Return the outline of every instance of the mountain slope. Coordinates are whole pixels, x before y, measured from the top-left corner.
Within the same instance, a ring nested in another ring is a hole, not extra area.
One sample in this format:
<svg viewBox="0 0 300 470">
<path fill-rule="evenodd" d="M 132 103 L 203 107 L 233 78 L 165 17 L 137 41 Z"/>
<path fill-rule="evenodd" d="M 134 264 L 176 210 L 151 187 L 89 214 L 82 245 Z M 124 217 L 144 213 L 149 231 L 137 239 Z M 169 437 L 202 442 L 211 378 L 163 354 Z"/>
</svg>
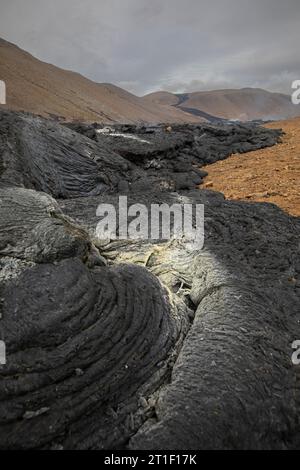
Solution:
<svg viewBox="0 0 300 470">
<path fill-rule="evenodd" d="M 179 104 L 179 96 L 173 93 L 164 91 L 160 91 L 152 93 L 151 93 L 143 97 L 144 101 L 149 103 L 153 103 L 172 106 L 175 106 Z"/>
<path fill-rule="evenodd" d="M 23 110 L 43 115 L 56 115 L 70 120 L 77 119 L 90 121 L 109 122 L 199 122 L 197 118 L 180 110 L 147 102 L 122 89 L 110 84 L 100 84 L 92 81 L 77 73 L 65 70 L 39 60 L 18 47 L 0 38 L 0 79 L 6 81 L 7 97 L 7 108 L 17 110 Z"/>
<path fill-rule="evenodd" d="M 156 92 L 145 96 L 144 99 L 147 103 L 151 102 L 157 104 L 171 104 L 178 109 L 182 109 L 191 113 L 199 111 L 221 118 L 244 121 L 258 119 L 262 119 L 266 120 L 273 119 L 281 119 L 295 117 L 300 115 L 300 106 L 292 105 L 290 96 L 278 93 L 272 93 L 261 89 L 251 88 L 245 88 L 243 89 L 221 90 L 197 92 L 182 94 L 174 94 L 166 92 Z"/>
</svg>

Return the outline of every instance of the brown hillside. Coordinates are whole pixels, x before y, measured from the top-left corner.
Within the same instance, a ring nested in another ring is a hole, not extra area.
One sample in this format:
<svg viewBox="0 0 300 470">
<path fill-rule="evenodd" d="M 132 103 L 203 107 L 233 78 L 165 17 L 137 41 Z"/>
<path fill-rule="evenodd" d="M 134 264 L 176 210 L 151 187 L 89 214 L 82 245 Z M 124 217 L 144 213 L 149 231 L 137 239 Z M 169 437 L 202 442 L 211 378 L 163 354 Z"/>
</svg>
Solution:
<svg viewBox="0 0 300 470">
<path fill-rule="evenodd" d="M 143 97 L 143 98 L 145 102 L 161 104 L 162 105 L 171 105 L 169 106 L 177 105 L 179 101 L 179 99 L 175 94 L 168 92 L 160 91 L 158 92 L 154 92 L 147 95 Z"/>
<path fill-rule="evenodd" d="M 119 122 L 196 122 L 200 120 L 175 108 L 145 102 L 141 99 L 126 91 L 113 85 L 96 83 L 77 73 L 65 70 L 41 61 L 14 45 L 0 38 L 0 79 L 6 81 L 7 95 L 7 108 L 18 110 L 23 110 L 43 115 L 56 115 L 71 120 L 76 119 L 92 121 L 108 122 L 112 121 Z"/>
<path fill-rule="evenodd" d="M 244 121 L 257 119 L 272 120 L 285 119 L 295 117 L 300 115 L 300 108 L 292 104 L 290 96 L 278 93 L 272 93 L 265 90 L 252 88 L 243 88 L 245 89 L 222 90 L 208 91 L 189 93 L 182 95 L 174 95 L 174 103 L 169 93 L 159 92 L 153 93 L 144 97 L 145 100 L 160 104 L 168 102 L 168 104 L 177 104 L 180 98 L 179 108 L 189 108 L 202 111 L 208 114 L 218 117 L 227 119 Z"/>
</svg>

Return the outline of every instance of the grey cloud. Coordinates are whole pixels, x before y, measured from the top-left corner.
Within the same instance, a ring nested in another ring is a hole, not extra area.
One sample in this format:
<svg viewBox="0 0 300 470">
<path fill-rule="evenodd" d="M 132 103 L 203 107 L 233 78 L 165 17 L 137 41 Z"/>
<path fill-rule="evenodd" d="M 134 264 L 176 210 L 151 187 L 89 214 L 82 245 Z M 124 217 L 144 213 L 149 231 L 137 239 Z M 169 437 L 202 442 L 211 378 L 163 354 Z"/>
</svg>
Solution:
<svg viewBox="0 0 300 470">
<path fill-rule="evenodd" d="M 298 0 L 119 0 L 30 0 L 0 0 L 0 35 L 44 60 L 65 68 L 75 70 L 98 82 L 112 82 L 138 94 L 142 94 L 162 88 L 171 91 L 193 91 L 201 89 L 258 86 L 277 91 L 289 92 L 292 80 L 300 78 L 300 68 L 298 48 L 300 36 L 300 4 Z"/>
</svg>

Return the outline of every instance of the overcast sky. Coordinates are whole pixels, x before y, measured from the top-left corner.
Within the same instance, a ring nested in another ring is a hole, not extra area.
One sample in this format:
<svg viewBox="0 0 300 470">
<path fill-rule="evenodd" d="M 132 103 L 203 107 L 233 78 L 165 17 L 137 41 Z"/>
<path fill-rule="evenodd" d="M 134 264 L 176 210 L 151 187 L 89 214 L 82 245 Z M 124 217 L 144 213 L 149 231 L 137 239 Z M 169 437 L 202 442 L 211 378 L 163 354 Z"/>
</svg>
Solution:
<svg viewBox="0 0 300 470">
<path fill-rule="evenodd" d="M 16 44 L 41 59 L 67 69 L 77 71 L 98 82 L 111 82 L 139 95 L 162 89 L 177 92 L 195 91 L 208 89 L 242 87 L 262 87 L 270 90 L 290 93 L 292 80 L 300 79 L 300 0 L 76 0 L 0 0 L 0 36 Z"/>
</svg>

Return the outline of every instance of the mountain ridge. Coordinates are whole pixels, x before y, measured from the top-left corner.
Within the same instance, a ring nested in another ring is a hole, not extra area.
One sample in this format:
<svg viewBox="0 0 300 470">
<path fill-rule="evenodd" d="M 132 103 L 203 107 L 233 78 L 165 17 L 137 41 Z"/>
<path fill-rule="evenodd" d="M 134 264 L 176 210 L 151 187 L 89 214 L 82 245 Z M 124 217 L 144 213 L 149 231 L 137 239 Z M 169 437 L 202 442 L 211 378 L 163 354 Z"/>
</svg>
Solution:
<svg viewBox="0 0 300 470">
<path fill-rule="evenodd" d="M 6 108 L 19 111 L 27 111 L 47 117 L 53 117 L 61 120 L 112 123 L 196 123 L 206 121 L 221 122 L 225 120 L 241 121 L 256 120 L 281 120 L 300 116 L 300 107 L 293 105 L 289 96 L 281 93 L 272 92 L 257 88 L 225 89 L 184 93 L 173 93 L 165 91 L 155 92 L 139 97 L 113 84 L 96 82 L 85 77 L 80 73 L 58 67 L 49 63 L 41 61 L 28 52 L 0 37 L 0 79 L 5 81 L 7 93 L 7 104 L 0 106 Z"/>
<path fill-rule="evenodd" d="M 68 120 L 82 120 L 87 121 L 110 122 L 199 122 L 199 119 L 174 108 L 151 104 L 123 89 L 111 84 L 94 82 L 77 72 L 63 69 L 49 63 L 41 61 L 19 47 L 3 39 L 0 39 L 0 79 L 5 81 L 7 92 L 7 105 L 0 105 L 13 110 L 22 110 L 45 116 L 50 116 Z"/>
</svg>

